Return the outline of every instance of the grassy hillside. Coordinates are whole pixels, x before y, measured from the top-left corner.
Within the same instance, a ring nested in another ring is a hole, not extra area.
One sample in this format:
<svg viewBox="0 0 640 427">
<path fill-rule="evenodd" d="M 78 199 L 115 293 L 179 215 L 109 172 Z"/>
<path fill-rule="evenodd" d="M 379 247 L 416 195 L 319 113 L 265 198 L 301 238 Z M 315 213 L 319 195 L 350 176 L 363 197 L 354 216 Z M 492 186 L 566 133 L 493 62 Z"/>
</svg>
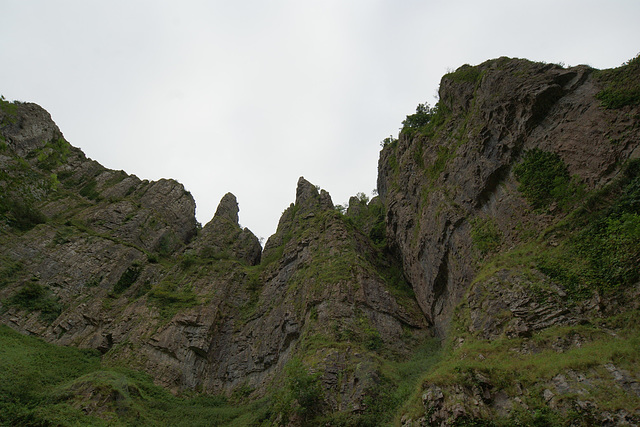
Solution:
<svg viewBox="0 0 640 427">
<path fill-rule="evenodd" d="M 0 425 L 45 426 L 163 426 L 246 425 L 256 423 L 262 417 L 266 417 L 267 402 L 261 401 L 248 405 L 236 400 L 213 396 L 196 395 L 190 396 L 174 396 L 164 389 L 153 384 L 149 376 L 125 368 L 104 366 L 97 351 L 51 345 L 37 338 L 21 335 L 4 325 L 0 325 Z"/>
</svg>

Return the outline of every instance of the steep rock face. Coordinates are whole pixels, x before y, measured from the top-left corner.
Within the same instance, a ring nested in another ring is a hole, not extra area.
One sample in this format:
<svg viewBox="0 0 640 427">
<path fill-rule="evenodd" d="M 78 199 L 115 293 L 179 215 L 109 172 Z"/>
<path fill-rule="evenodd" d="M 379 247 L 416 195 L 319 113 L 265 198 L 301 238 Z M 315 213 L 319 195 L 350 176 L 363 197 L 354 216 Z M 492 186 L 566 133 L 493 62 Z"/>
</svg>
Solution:
<svg viewBox="0 0 640 427">
<path fill-rule="evenodd" d="M 626 96 L 637 91 L 640 74 L 638 58 L 619 70 L 602 72 L 582 66 L 566 69 L 557 66 L 502 58 L 473 67 L 465 66 L 442 78 L 439 107 L 417 129 L 406 125 L 398 141 L 389 140 L 380 157 L 379 191 L 387 207 L 387 227 L 391 243 L 400 254 L 421 306 L 446 343 L 442 364 L 424 377 L 421 398 L 415 402 L 417 410 L 401 419 L 405 426 L 499 423 L 511 425 L 636 425 L 640 422 L 638 385 L 640 378 L 631 342 L 637 339 L 639 277 L 635 266 L 640 252 L 637 225 L 640 221 L 639 201 L 640 112 L 638 102 Z M 605 92 L 618 84 L 626 104 L 601 101 Z"/>
<path fill-rule="evenodd" d="M 638 155 L 639 135 L 635 132 L 630 133 L 634 122 L 631 114 L 603 109 L 594 96 L 601 88 L 589 67 L 581 66 L 565 69 L 556 65 L 501 58 L 473 67 L 466 66 L 442 78 L 438 116 L 427 133 L 402 132 L 398 141 L 386 146 L 380 154 L 378 190 L 387 207 L 387 230 L 393 245 L 402 258 L 406 273 L 415 290 L 419 304 L 440 335 L 444 335 L 456 304 L 460 301 L 476 271 L 471 259 L 475 257 L 471 236 L 471 224 L 474 218 L 494 218 L 506 243 L 518 241 L 516 229 L 549 220 L 543 215 L 522 215 L 530 208 L 517 192 L 512 167 L 526 151 L 534 148 L 557 153 L 566 164 L 571 175 L 576 175 L 589 190 L 607 184 L 617 171 L 616 164 Z"/>
<path fill-rule="evenodd" d="M 569 68 L 502 58 L 473 67 L 465 66 L 443 78 L 438 109 L 426 111 L 428 121 L 407 121 L 398 141 L 389 138 L 380 156 L 379 196 L 370 201 L 363 193 L 351 198 L 344 214 L 335 208 L 328 193 L 300 177 L 294 202 L 285 211 L 262 253 L 257 237 L 238 225 L 238 202 L 231 193 L 224 195 L 212 220 L 201 229 L 194 216 L 195 204 L 189 193 L 175 180 L 144 181 L 120 171 L 108 170 L 67 143 L 46 112 L 33 104 L 0 104 L 0 321 L 21 332 L 40 336 L 51 342 L 100 350 L 103 363 L 142 369 L 171 391 L 192 390 L 255 398 L 269 395 L 274 424 L 308 425 L 322 417 L 325 425 L 373 425 L 385 422 L 400 405 L 411 410 L 401 419 L 404 425 L 482 424 L 496 419 L 514 425 L 551 424 L 583 418 L 586 424 L 639 424 L 640 376 L 637 363 L 640 240 L 640 140 L 638 103 L 605 110 L 598 100 L 607 81 L 596 71 L 584 66 Z M 532 192 L 549 191 L 543 204 L 522 189 L 531 170 L 538 180 Z M 440 356 L 434 355 L 430 326 L 445 340 Z M 422 394 L 404 405 L 408 389 L 420 383 Z"/>
<path fill-rule="evenodd" d="M 299 360 L 319 374 L 322 398 L 316 405 L 329 412 L 368 413 L 378 410 L 371 402 L 371 391 L 391 386 L 381 369 L 380 351 L 390 359 L 407 357 L 422 338 L 429 336 L 424 318 L 411 291 L 389 255 L 368 239 L 368 221 L 380 221 L 382 205 L 375 203 L 375 214 L 368 215 L 366 201 L 348 220 L 335 210 L 330 195 L 301 177 L 297 185 L 295 202 L 284 212 L 276 233 L 267 241 L 263 255 L 257 238 L 238 224 L 238 202 L 231 193 L 224 196 L 212 220 L 201 229 L 194 219 L 195 204 L 189 193 L 175 180 L 144 181 L 120 171 L 108 170 L 66 142 L 49 117 L 40 107 L 19 104 L 10 124 L 2 127 L 4 172 L 0 184 L 11 191 L 2 195 L 0 267 L 0 320 L 15 329 L 60 344 L 99 349 L 106 363 L 122 364 L 148 372 L 159 383 L 174 391 L 186 389 L 229 394 L 238 389 L 261 397 L 285 382 L 286 366 Z M 23 135 L 17 123 L 31 123 Z"/>
</svg>

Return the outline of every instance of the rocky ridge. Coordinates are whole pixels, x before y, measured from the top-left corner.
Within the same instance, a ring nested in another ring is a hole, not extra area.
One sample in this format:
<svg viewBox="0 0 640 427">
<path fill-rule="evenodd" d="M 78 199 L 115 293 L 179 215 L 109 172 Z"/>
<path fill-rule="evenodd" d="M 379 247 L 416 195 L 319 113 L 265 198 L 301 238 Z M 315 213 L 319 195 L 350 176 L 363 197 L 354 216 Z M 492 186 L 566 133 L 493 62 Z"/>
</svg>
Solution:
<svg viewBox="0 0 640 427">
<path fill-rule="evenodd" d="M 158 383 L 176 392 L 187 390 L 231 394 L 238 390 L 258 398 L 283 381 L 286 364 L 301 359 L 323 375 L 319 378 L 323 388 L 322 411 L 362 413 L 367 410 L 364 401 L 369 390 L 376 387 L 380 361 L 375 352 L 386 351 L 391 358 L 408 356 L 419 337 L 427 336 L 426 324 L 409 287 L 394 266 L 395 261 L 367 239 L 360 230 L 336 211 L 328 193 L 300 177 L 295 202 L 284 212 L 276 233 L 266 243 L 264 253 L 254 234 L 238 225 L 238 201 L 231 193 L 224 195 L 212 220 L 201 228 L 194 219 L 195 205 L 191 195 L 175 180 L 144 181 L 120 171 L 111 171 L 84 156 L 81 151 L 69 145 L 44 110 L 32 104 L 17 104 L 12 116 L 4 116 L 2 160 L 5 170 L 3 185 L 10 189 L 3 198 L 2 250 L 3 280 L 0 292 L 2 322 L 23 333 L 37 335 L 52 343 L 98 349 L 107 364 L 135 367 L 152 375 Z M 26 209 L 30 220 L 17 224 L 17 219 Z M 31 116 L 36 116 L 45 123 L 31 127 Z M 363 367 L 349 374 L 344 369 L 357 364 Z"/>
<path fill-rule="evenodd" d="M 638 258 L 640 121 L 638 102 L 628 95 L 640 77 L 637 58 L 619 69 L 601 71 L 582 66 L 568 68 L 502 57 L 474 67 L 464 66 L 442 78 L 439 104 L 407 117 L 398 139 L 385 139 L 379 162 L 378 198 L 352 197 L 344 213 L 335 207 L 329 194 L 300 177 L 294 202 L 283 213 L 276 231 L 262 247 L 251 231 L 238 225 L 238 202 L 233 194 L 224 195 L 212 220 L 202 228 L 195 219 L 195 201 L 182 185 L 173 180 L 145 181 L 121 171 L 109 171 L 69 144 L 46 111 L 34 104 L 1 102 L 0 114 L 0 321 L 21 333 L 39 336 L 52 343 L 98 349 L 105 365 L 134 367 L 151 374 L 156 382 L 176 393 L 192 390 L 253 400 L 267 396 L 271 403 L 263 421 L 276 424 L 378 425 L 397 411 L 396 425 L 501 424 L 638 424 L 639 376 L 633 348 L 638 339 Z M 411 397 L 404 377 L 420 381 L 420 391 Z M 433 333 L 444 341 L 440 352 L 432 350 Z"/>
</svg>

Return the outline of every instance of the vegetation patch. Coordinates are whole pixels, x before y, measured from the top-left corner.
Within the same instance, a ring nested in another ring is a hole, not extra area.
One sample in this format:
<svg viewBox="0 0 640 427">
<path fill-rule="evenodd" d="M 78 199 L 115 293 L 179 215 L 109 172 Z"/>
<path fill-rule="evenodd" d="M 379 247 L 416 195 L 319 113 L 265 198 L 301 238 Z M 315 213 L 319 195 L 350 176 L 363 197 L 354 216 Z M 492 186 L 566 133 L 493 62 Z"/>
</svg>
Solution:
<svg viewBox="0 0 640 427">
<path fill-rule="evenodd" d="M 30 201 L 28 197 L 19 197 L 11 193 L 0 194 L 0 215 L 4 216 L 9 226 L 21 231 L 29 231 L 37 225 L 47 222 L 47 217 Z"/>
<path fill-rule="evenodd" d="M 273 409 L 274 415 L 281 417 L 279 425 L 287 425 L 290 419 L 294 417 L 302 422 L 302 425 L 310 425 L 311 421 L 321 412 L 323 401 L 323 391 L 320 372 L 311 372 L 303 363 L 300 359 L 294 358 L 289 362 L 285 368 L 286 375 L 285 380 L 285 386 L 276 393 L 274 398 Z"/>
<path fill-rule="evenodd" d="M 142 270 L 142 266 L 138 263 L 134 263 L 129 267 L 125 271 L 121 276 L 118 281 L 114 286 L 113 293 L 117 295 L 120 294 L 129 288 L 138 278 Z"/>
<path fill-rule="evenodd" d="M 614 109 L 621 108 L 628 105 L 640 105 L 640 54 L 624 64 L 620 67 L 613 69 L 599 71 L 595 72 L 596 77 L 603 83 L 604 87 L 596 96 L 605 108 Z"/>
<path fill-rule="evenodd" d="M 471 237 L 474 244 L 480 253 L 483 256 L 496 250 L 500 246 L 502 238 L 502 234 L 495 223 L 494 219 L 477 217 L 471 221 Z"/>
<path fill-rule="evenodd" d="M 8 284 L 14 282 L 17 278 L 18 274 L 24 269 L 24 264 L 20 261 L 4 261 L 3 259 L 2 266 L 0 269 L 0 289 L 4 288 Z"/>
<path fill-rule="evenodd" d="M 18 104 L 15 102 L 11 102 L 6 99 L 3 95 L 0 95 L 0 110 L 3 114 L 2 122 L 0 122 L 0 128 L 11 124 L 15 124 L 17 120 L 17 110 Z"/>
<path fill-rule="evenodd" d="M 176 283 L 169 280 L 164 280 L 149 291 L 149 301 L 158 308 L 163 318 L 167 319 L 171 318 L 181 310 L 195 306 L 199 304 L 197 296 L 193 291 L 191 286 L 184 284 L 180 286 Z"/>
<path fill-rule="evenodd" d="M 534 209 L 544 209 L 554 202 L 564 206 L 573 201 L 583 193 L 580 186 L 576 182 L 572 181 L 566 165 L 558 154 L 544 151 L 537 148 L 525 152 L 522 162 L 515 166 L 514 171 L 515 176 L 520 182 L 518 189 Z"/>
<path fill-rule="evenodd" d="M 616 331 L 615 336 L 604 329 L 611 327 L 610 323 L 620 323 L 619 316 L 604 320 L 602 328 L 591 325 L 552 327 L 535 334 L 531 339 L 512 339 L 502 338 L 490 341 L 475 339 L 467 335 L 455 349 L 450 342 L 448 346 L 447 357 L 439 362 L 423 379 L 424 384 L 434 384 L 446 389 L 453 386 L 463 386 L 470 391 L 481 382 L 489 385 L 493 391 L 503 391 L 512 396 L 519 396 L 518 387 L 529 391 L 522 397 L 529 409 L 524 413 L 511 415 L 530 419 L 539 410 L 548 409 L 548 405 L 542 398 L 542 392 L 556 375 L 572 371 L 593 377 L 583 388 L 581 398 L 595 401 L 602 410 L 616 411 L 622 408 L 631 408 L 637 405 L 637 397 L 627 393 L 611 379 L 611 374 L 602 369 L 603 365 L 611 363 L 620 368 L 627 370 L 633 375 L 637 375 L 638 357 L 637 347 L 640 343 L 640 333 L 636 323 L 629 322 L 629 315 L 637 319 L 638 311 L 624 314 L 627 327 Z M 566 350 L 558 351 L 553 345 L 566 337 L 579 336 L 582 344 L 569 346 Z M 535 351 L 520 351 L 532 345 Z M 502 424 L 506 420 L 492 420 Z"/>
<path fill-rule="evenodd" d="M 477 67 L 472 66 L 468 64 L 464 64 L 455 71 L 444 75 L 443 78 L 450 80 L 454 82 L 467 83 L 472 83 L 474 84 L 479 83 L 484 73 Z"/>
<path fill-rule="evenodd" d="M 80 188 L 79 193 L 82 196 L 87 198 L 91 200 L 98 201 L 100 198 L 100 194 L 97 190 L 97 182 L 95 178 L 91 178 L 89 181 Z"/>
<path fill-rule="evenodd" d="M 38 167 L 42 169 L 50 171 L 58 167 L 66 162 L 71 150 L 70 144 L 62 138 L 54 139 L 50 141 L 42 148 L 38 150 L 37 154 Z"/>
<path fill-rule="evenodd" d="M 428 103 L 418 104 L 418 105 L 414 114 L 406 116 L 406 118 L 402 123 L 401 134 L 405 134 L 410 137 L 419 134 L 429 137 L 433 136 L 438 128 L 444 123 L 447 117 L 448 110 L 442 105 L 438 103 L 434 107 L 430 107 Z"/>
<path fill-rule="evenodd" d="M 40 311 L 40 317 L 43 321 L 52 322 L 59 316 L 62 311 L 62 305 L 58 302 L 58 298 L 47 288 L 34 281 L 29 281 L 23 287 L 2 303 L 7 307 L 14 307 L 29 312 Z"/>
<path fill-rule="evenodd" d="M 0 325 L 0 425 L 43 426 L 153 426 L 164 425 L 177 426 L 258 425 L 268 417 L 268 406 L 264 400 L 248 404 L 231 403 L 225 397 L 213 395 L 195 395 L 175 396 L 163 388 L 156 386 L 148 375 L 128 369 L 116 367 L 103 368 L 98 351 L 54 346 L 34 337 L 23 336 L 4 325 Z"/>
<path fill-rule="evenodd" d="M 640 278 L 637 266 L 640 259 L 640 161 L 636 160 L 628 165 L 619 180 L 603 191 L 591 197 L 583 208 L 569 221 L 571 234 L 567 242 L 550 254 L 556 254 L 540 261 L 540 269 L 572 290 L 577 286 L 586 287 L 607 293 L 630 286 L 637 282 Z M 609 204 L 606 208 L 598 210 L 590 210 L 599 204 Z"/>
</svg>

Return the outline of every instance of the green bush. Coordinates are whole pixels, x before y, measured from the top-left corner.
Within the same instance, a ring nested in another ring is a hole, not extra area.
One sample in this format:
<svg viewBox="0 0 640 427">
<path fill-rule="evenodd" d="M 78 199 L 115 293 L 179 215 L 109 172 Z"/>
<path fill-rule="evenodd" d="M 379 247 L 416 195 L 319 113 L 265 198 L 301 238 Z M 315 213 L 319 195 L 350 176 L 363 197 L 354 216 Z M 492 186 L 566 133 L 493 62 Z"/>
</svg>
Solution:
<svg viewBox="0 0 640 427">
<path fill-rule="evenodd" d="M 120 294 L 130 287 L 138 278 L 143 268 L 138 264 L 134 263 L 122 274 L 118 281 L 114 286 L 113 291 L 116 294 Z"/>
<path fill-rule="evenodd" d="M 10 124 L 15 124 L 17 120 L 17 104 L 14 102 L 8 102 L 4 96 L 0 95 L 0 111 L 4 113 L 4 117 L 0 124 L 0 128 Z"/>
<path fill-rule="evenodd" d="M 483 73 L 476 67 L 471 66 L 468 64 L 464 64 L 455 71 L 444 75 L 442 79 L 447 79 L 456 82 L 462 82 L 477 83 L 482 77 Z"/>
<path fill-rule="evenodd" d="M 558 154 L 535 148 L 524 153 L 523 160 L 514 169 L 515 176 L 520 182 L 518 189 L 532 206 L 537 209 L 548 207 L 551 203 L 556 202 L 563 204 L 571 199 L 581 189 L 571 180 L 567 167 Z"/>
<path fill-rule="evenodd" d="M 323 391 L 320 379 L 320 373 L 311 373 L 300 359 L 294 358 L 287 365 L 285 369 L 286 373 L 286 386 L 276 396 L 274 403 L 274 411 L 283 417 L 283 425 L 286 425 L 290 417 L 295 413 L 305 423 L 310 423 L 313 418 L 320 414 L 322 408 L 323 398 Z"/>
<path fill-rule="evenodd" d="M 24 267 L 22 261 L 13 262 L 12 260 L 8 262 L 3 262 L 2 267 L 0 270 L 0 289 L 15 280 L 17 275 L 22 271 Z"/>
<path fill-rule="evenodd" d="M 71 145 L 61 137 L 50 141 L 41 149 L 39 151 L 37 155 L 38 165 L 39 168 L 50 171 L 66 162 L 70 152 Z"/>
<path fill-rule="evenodd" d="M 85 185 L 83 185 L 79 191 L 80 195 L 92 200 L 97 201 L 100 199 L 100 193 L 96 190 L 97 182 L 95 178 L 90 179 Z"/>
<path fill-rule="evenodd" d="M 427 102 L 423 104 L 418 104 L 415 114 L 409 115 L 406 118 L 402 123 L 403 128 L 419 128 L 428 124 L 435 113 L 437 111 L 436 108 L 431 108 Z"/>
<path fill-rule="evenodd" d="M 596 94 L 596 98 L 600 100 L 604 108 L 615 109 L 630 105 L 636 105 L 640 104 L 640 54 L 620 67 L 613 69 L 596 72 L 596 77 L 604 84 L 604 88 L 600 92 Z"/>
<path fill-rule="evenodd" d="M 489 218 L 482 218 L 478 217 L 471 221 L 471 237 L 474 244 L 481 254 L 484 255 L 497 249 L 501 243 L 502 235 L 500 231 L 493 220 Z"/>
<path fill-rule="evenodd" d="M 3 302 L 8 307 L 14 307 L 25 310 L 29 312 L 40 311 L 40 318 L 45 321 L 52 322 L 59 316 L 62 311 L 62 305 L 58 302 L 58 298 L 54 296 L 50 290 L 40 285 L 39 283 L 32 281 L 23 286 L 19 291 Z"/>
<path fill-rule="evenodd" d="M 0 195 L 0 215 L 4 215 L 9 225 L 21 231 L 27 231 L 39 224 L 46 223 L 47 217 L 41 212 L 28 200 L 15 197 L 11 194 Z"/>
<path fill-rule="evenodd" d="M 230 404 L 223 396 L 201 395 L 178 397 L 156 385 L 147 374 L 117 367 L 106 368 L 101 365 L 100 356 L 97 351 L 51 345 L 38 338 L 21 335 L 4 325 L 0 325 L 0 425 L 7 426 L 185 426 L 260 425 L 260 418 L 265 416 L 265 401 L 258 401 L 248 405 Z"/>
<path fill-rule="evenodd" d="M 632 285 L 640 279 L 640 273 L 637 266 L 640 255 L 640 161 L 634 161 L 628 165 L 616 182 L 590 197 L 583 208 L 574 215 L 569 226 L 570 236 L 566 243 L 539 256 L 537 268 L 564 286 L 570 296 L 576 299 L 583 299 L 589 297 L 595 289 L 603 293 L 611 293 Z"/>
<path fill-rule="evenodd" d="M 173 282 L 166 280 L 161 282 L 149 291 L 149 301 L 158 308 L 161 314 L 165 318 L 172 318 L 179 310 L 197 305 L 199 302 L 197 297 L 190 286 L 179 286 Z"/>
<path fill-rule="evenodd" d="M 393 137 L 391 134 L 389 137 L 383 139 L 380 144 L 382 148 L 388 147 L 389 146 L 393 146 L 397 145 L 398 139 Z"/>
</svg>

